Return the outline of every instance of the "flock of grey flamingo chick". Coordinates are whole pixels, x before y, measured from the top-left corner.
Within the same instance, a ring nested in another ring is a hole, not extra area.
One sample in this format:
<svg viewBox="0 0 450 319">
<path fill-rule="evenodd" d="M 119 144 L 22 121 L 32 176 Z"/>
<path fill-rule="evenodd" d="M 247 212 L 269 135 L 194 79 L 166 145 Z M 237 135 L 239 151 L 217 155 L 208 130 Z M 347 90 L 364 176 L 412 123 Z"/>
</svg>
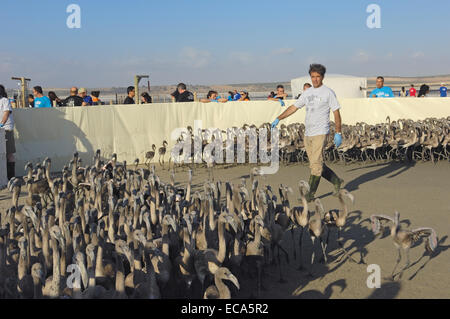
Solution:
<svg viewBox="0 0 450 319">
<path fill-rule="evenodd" d="M 156 173 L 154 166 L 139 168 L 137 159 L 133 168 L 118 162 L 115 153 L 107 163 L 101 160 L 100 151 L 96 151 L 93 166 L 82 167 L 79 155 L 75 153 L 69 165 L 64 167 L 60 178 L 50 174 L 52 161 L 48 158 L 34 167 L 30 162 L 26 166 L 26 176 L 12 179 L 8 185 L 12 198 L 12 207 L 0 213 L 0 298 L 215 298 L 231 298 L 237 294 L 243 279 L 250 280 L 254 297 L 260 297 L 265 266 L 274 263 L 278 268 L 281 282 L 283 278 L 280 254 L 289 262 L 289 255 L 282 245 L 283 235 L 300 231 L 300 238 L 291 246 L 300 250 L 300 267 L 311 272 L 318 255 L 323 256 L 318 262 L 327 263 L 327 249 L 332 241 L 329 235 L 334 228 L 338 233 L 336 244 L 342 254 L 352 259 L 340 238 L 349 214 L 347 206 L 355 197 L 343 188 L 337 198 L 341 208 L 325 211 L 319 199 L 310 204 L 304 199 L 309 190 L 309 184 L 301 179 L 298 184 L 301 206 L 291 205 L 292 188 L 281 185 L 278 190 L 279 200 L 269 184 L 262 185 L 261 170 L 257 167 L 251 168 L 249 188 L 245 178 L 236 183 L 206 180 L 201 191 L 193 191 L 191 169 L 187 170 L 188 181 L 185 187 L 177 186 L 173 169 L 169 182 L 163 182 Z M 432 251 L 438 246 L 436 232 L 430 228 L 421 228 L 410 231 L 401 229 L 397 213 L 394 218 L 381 215 L 371 217 L 372 230 L 376 235 L 387 222 L 392 222 L 391 234 L 398 249 L 409 250 L 413 243 L 426 236 L 426 248 Z M 309 235 L 313 244 L 311 263 L 306 266 L 301 255 L 304 248 L 304 237 Z M 25 205 L 18 205 L 22 187 L 27 190 Z"/>
</svg>

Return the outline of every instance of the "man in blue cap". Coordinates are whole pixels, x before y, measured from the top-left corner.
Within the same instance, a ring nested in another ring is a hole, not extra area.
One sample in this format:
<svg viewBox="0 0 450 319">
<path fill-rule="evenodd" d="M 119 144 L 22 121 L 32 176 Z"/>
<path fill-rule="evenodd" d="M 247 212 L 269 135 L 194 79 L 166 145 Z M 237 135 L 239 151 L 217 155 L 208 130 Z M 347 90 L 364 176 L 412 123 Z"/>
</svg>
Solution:
<svg viewBox="0 0 450 319">
<path fill-rule="evenodd" d="M 337 148 L 342 144 L 340 106 L 333 90 L 322 84 L 327 69 L 323 65 L 317 64 L 311 64 L 309 72 L 313 86 L 304 92 L 297 101 L 278 117 L 272 124 L 272 128 L 276 127 L 280 121 L 292 115 L 301 108 L 306 107 L 305 132 L 305 145 L 310 163 L 311 174 L 309 182 L 310 187 L 310 191 L 307 196 L 308 203 L 313 201 L 322 176 L 335 186 L 335 190 L 334 195 L 337 196 L 344 181 L 337 176 L 331 169 L 324 164 L 323 153 L 326 142 L 326 138 L 329 133 L 330 111 L 333 111 L 336 128 L 336 133 L 334 139 Z"/>
</svg>

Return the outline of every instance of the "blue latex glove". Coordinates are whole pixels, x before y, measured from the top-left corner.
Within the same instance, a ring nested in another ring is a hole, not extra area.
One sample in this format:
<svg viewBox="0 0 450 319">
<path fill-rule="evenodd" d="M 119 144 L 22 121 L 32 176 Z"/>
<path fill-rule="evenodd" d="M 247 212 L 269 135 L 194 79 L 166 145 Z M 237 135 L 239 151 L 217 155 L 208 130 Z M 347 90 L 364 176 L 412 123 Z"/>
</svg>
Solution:
<svg viewBox="0 0 450 319">
<path fill-rule="evenodd" d="M 337 149 L 340 145 L 341 147 L 342 141 L 342 135 L 338 133 L 336 133 L 334 138 L 334 142 L 336 146 Z"/>
<path fill-rule="evenodd" d="M 277 118 L 271 125 L 271 129 L 273 129 L 278 125 L 280 120 Z"/>
<path fill-rule="evenodd" d="M 285 107 L 285 104 L 283 100 L 281 99 L 279 99 L 280 103 L 282 107 Z"/>
</svg>

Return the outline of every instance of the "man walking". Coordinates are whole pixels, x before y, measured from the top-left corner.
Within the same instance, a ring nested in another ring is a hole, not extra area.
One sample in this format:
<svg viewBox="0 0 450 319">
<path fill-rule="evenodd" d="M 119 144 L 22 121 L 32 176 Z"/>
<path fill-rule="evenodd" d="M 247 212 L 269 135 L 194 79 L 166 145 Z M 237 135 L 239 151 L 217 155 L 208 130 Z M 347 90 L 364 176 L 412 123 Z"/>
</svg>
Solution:
<svg viewBox="0 0 450 319">
<path fill-rule="evenodd" d="M 307 197 L 308 202 L 313 201 L 320 182 L 321 177 L 323 177 L 335 186 L 335 191 L 333 195 L 337 196 L 344 181 L 337 176 L 331 169 L 324 164 L 323 155 L 327 135 L 329 134 L 329 118 L 330 110 L 333 111 L 336 127 L 336 133 L 334 139 L 336 147 L 342 145 L 340 106 L 335 94 L 333 90 L 323 85 L 323 80 L 327 69 L 323 65 L 317 64 L 311 64 L 309 72 L 313 86 L 304 92 L 297 101 L 278 117 L 272 124 L 272 128 L 276 127 L 280 121 L 290 116 L 303 107 L 306 107 L 305 132 L 305 143 L 306 149 L 310 163 L 311 175 L 309 181 L 310 191 Z"/>
</svg>

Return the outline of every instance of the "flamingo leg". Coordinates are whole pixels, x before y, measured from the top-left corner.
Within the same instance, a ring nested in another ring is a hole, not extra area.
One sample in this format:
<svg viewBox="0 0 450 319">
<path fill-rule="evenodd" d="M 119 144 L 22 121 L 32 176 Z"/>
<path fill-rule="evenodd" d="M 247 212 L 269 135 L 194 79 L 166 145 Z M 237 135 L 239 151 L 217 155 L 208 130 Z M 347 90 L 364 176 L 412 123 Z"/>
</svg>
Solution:
<svg viewBox="0 0 450 319">
<path fill-rule="evenodd" d="M 406 251 L 406 263 L 404 267 L 401 271 L 399 275 L 399 279 L 401 279 L 403 275 L 404 271 L 408 269 L 410 265 L 409 250 L 409 248 L 407 248 Z"/>
<path fill-rule="evenodd" d="M 313 276 L 312 272 L 313 268 L 314 260 L 315 256 L 315 252 L 314 247 L 315 237 L 313 236 L 311 236 L 312 244 L 312 252 L 311 261 L 311 265 L 309 273 L 310 276 Z"/>
<path fill-rule="evenodd" d="M 292 226 L 290 231 L 291 233 L 292 239 L 292 243 L 294 243 L 294 227 Z M 293 250 L 294 260 L 296 260 L 297 259 L 296 254 L 296 249 L 294 244 L 291 246 L 293 246 Z"/>
<path fill-rule="evenodd" d="M 398 252 L 398 257 L 395 265 L 391 275 L 392 281 L 394 278 L 394 274 L 397 267 L 401 260 L 401 253 L 400 248 L 397 248 Z"/>
<path fill-rule="evenodd" d="M 327 261 L 326 249 L 326 245 L 322 239 L 323 238 L 319 238 L 322 249 L 323 256 L 325 264 L 329 263 Z"/>
<path fill-rule="evenodd" d="M 303 268 L 303 263 L 302 246 L 302 240 L 303 232 L 303 228 L 302 226 L 298 227 L 300 228 L 299 245 L 299 253 L 300 265 L 298 269 L 298 270 L 302 270 Z"/>
</svg>

